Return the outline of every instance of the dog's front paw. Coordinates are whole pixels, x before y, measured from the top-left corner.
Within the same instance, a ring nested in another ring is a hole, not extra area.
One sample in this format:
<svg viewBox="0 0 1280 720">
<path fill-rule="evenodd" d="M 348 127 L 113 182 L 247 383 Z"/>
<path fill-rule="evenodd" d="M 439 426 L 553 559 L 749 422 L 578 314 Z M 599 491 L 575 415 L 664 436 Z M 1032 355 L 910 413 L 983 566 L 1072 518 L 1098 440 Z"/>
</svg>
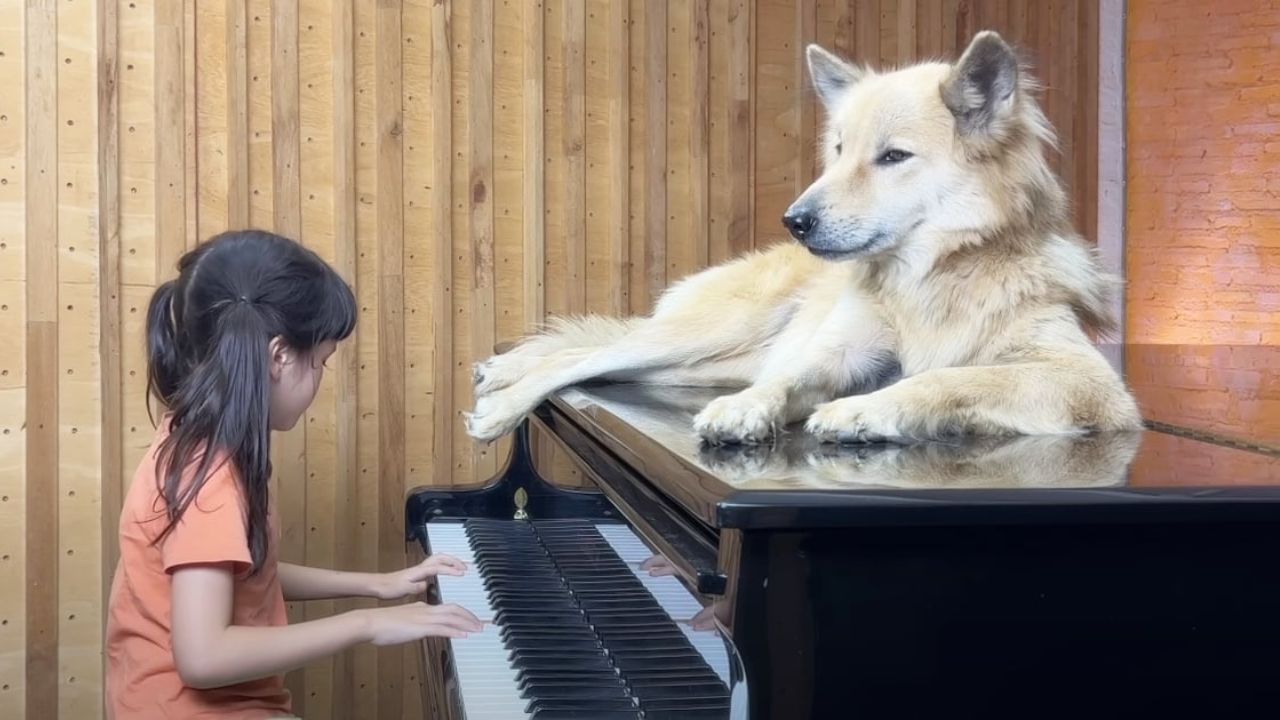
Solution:
<svg viewBox="0 0 1280 720">
<path fill-rule="evenodd" d="M 478 398 L 506 388 L 514 384 L 527 374 L 536 361 L 512 351 L 507 353 L 493 356 L 473 366 L 473 394 Z"/>
<path fill-rule="evenodd" d="M 714 444 L 755 444 L 767 441 L 773 437 L 781 408 L 781 402 L 777 399 L 748 389 L 732 395 L 718 397 L 709 403 L 694 419 L 694 429 L 706 442 Z"/>
<path fill-rule="evenodd" d="M 466 431 L 472 438 L 485 442 L 491 442 L 513 431 L 523 419 L 529 408 L 504 395 L 500 394 L 482 397 L 477 400 L 473 412 L 463 414 Z"/>
<path fill-rule="evenodd" d="M 847 397 L 817 406 L 806 422 L 806 431 L 825 441 L 846 443 L 867 442 L 877 442 L 902 438 L 897 421 L 900 413 L 897 408 L 876 395 L 872 394 Z"/>
</svg>

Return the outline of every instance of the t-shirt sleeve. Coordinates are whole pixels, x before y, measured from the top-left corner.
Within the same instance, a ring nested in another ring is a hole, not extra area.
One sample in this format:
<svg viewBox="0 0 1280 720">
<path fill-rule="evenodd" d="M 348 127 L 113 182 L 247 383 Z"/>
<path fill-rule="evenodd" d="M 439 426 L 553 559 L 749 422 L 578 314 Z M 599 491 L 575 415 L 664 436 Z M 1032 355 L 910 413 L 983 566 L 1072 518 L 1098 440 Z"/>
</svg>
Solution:
<svg viewBox="0 0 1280 720">
<path fill-rule="evenodd" d="M 222 463 L 208 477 L 194 499 L 170 532 L 161 542 L 162 563 L 167 572 L 181 565 L 229 562 L 251 565 L 251 556 L 246 535 L 245 505 L 236 477 L 229 463 Z"/>
</svg>

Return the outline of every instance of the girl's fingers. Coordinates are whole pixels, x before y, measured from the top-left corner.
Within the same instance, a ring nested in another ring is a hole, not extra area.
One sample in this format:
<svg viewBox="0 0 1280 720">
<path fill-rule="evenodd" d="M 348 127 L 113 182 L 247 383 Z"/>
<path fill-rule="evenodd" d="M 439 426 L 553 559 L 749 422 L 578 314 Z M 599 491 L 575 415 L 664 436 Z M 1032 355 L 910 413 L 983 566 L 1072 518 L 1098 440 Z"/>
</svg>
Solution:
<svg viewBox="0 0 1280 720">
<path fill-rule="evenodd" d="M 465 567 L 465 563 L 461 560 L 453 556 L 445 554 L 434 555 L 432 559 L 433 559 L 442 564 L 455 567 Z"/>
<path fill-rule="evenodd" d="M 481 626 L 479 619 L 470 611 L 455 604 L 440 605 L 441 613 L 449 617 L 464 623 L 469 627 L 479 630 Z"/>
</svg>

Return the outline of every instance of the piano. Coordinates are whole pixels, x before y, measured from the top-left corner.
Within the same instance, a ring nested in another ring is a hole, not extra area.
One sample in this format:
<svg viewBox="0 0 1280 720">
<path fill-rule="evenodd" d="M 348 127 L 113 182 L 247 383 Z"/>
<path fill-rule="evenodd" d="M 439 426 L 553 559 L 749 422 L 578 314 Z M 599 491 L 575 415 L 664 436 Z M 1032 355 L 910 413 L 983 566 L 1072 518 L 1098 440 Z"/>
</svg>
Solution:
<svg viewBox="0 0 1280 720">
<path fill-rule="evenodd" d="M 703 446 L 691 429 L 692 415 L 723 390 L 604 384 L 569 388 L 543 403 L 516 432 L 506 467 L 480 486 L 414 488 L 406 500 L 407 539 L 413 553 L 449 552 L 473 564 L 465 578 L 441 577 L 429 590 L 430 602 L 458 602 L 488 622 L 484 631 L 461 640 L 422 642 L 424 705 L 430 718 L 716 719 L 1277 716 L 1280 704 L 1280 452 L 1202 439 L 1172 428 L 1074 437 L 983 438 L 908 445 L 828 445 L 793 429 L 768 446 Z M 585 488 L 562 487 L 539 473 L 530 454 L 534 433 L 550 434 L 589 482 Z"/>
</svg>

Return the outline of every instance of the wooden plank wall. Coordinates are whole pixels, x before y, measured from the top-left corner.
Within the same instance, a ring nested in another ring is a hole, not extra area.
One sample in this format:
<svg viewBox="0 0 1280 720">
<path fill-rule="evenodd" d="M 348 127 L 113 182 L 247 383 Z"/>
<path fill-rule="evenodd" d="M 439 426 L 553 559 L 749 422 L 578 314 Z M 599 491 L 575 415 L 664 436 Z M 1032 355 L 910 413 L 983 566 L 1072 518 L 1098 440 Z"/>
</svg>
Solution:
<svg viewBox="0 0 1280 720">
<path fill-rule="evenodd" d="M 144 398 L 143 318 L 151 288 L 173 274 L 177 257 L 201 239 L 227 227 L 260 226 L 303 239 L 354 284 L 362 313 L 358 336 L 343 347 L 304 424 L 275 442 L 275 490 L 283 514 L 285 559 L 350 568 L 399 568 L 404 561 L 402 505 L 407 488 L 483 478 L 499 467 L 508 445 L 477 446 L 461 432 L 460 413 L 470 407 L 470 364 L 493 346 L 555 313 L 646 311 L 662 288 L 705 265 L 784 238 L 779 216 L 816 173 L 813 146 L 820 120 L 801 59 L 804 46 L 814 40 L 859 60 L 889 64 L 955 53 L 979 27 L 994 27 L 1024 44 L 1046 85 L 1048 110 L 1064 141 L 1057 163 L 1071 183 L 1084 228 L 1091 228 L 1096 186 L 1096 2 L 963 0 L 670 0 L 378 0 L 0 0 L 0 333 L 20 346 L 0 355 L 0 717 L 99 717 L 104 598 L 114 570 L 116 516 L 127 484 L 152 435 Z M 406 648 L 362 648 L 288 676 L 302 716 L 412 718 L 417 712 L 417 660 Z M 290 608 L 298 620 L 368 603 L 337 602 Z M 574 482 L 558 459 L 544 457 L 559 480 Z"/>
</svg>

